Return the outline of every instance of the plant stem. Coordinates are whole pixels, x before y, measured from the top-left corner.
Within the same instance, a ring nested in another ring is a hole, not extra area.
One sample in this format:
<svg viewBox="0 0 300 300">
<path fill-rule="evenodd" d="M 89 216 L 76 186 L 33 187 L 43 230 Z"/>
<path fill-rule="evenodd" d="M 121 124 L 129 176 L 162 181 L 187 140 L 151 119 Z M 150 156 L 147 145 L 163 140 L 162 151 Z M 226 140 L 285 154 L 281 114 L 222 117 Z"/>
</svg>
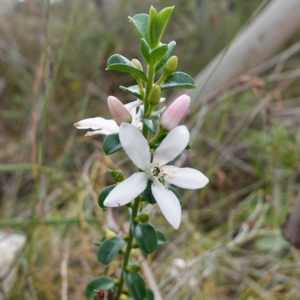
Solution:
<svg viewBox="0 0 300 300">
<path fill-rule="evenodd" d="M 131 218 L 127 244 L 126 251 L 124 255 L 121 273 L 117 291 L 114 300 L 119 300 L 122 292 L 123 282 L 124 284 L 124 278 L 126 270 L 129 260 L 133 242 L 133 228 L 136 222 L 135 219 L 137 217 L 139 206 L 142 197 L 140 194 L 134 201 Z M 147 72 L 148 81 L 146 85 L 146 90 L 144 100 L 144 115 L 148 117 L 151 112 L 151 105 L 149 105 L 149 100 L 148 98 L 153 85 L 154 80 L 155 70 L 154 65 L 148 65 Z M 148 140 L 148 132 L 149 132 L 148 128 L 144 124 L 142 131 L 143 136 Z M 141 92 L 143 91 L 139 85 Z"/>
<path fill-rule="evenodd" d="M 156 135 L 154 136 L 152 140 L 150 140 L 149 145 L 150 147 L 154 145 L 166 132 L 167 131 L 165 131 L 161 129 L 160 129 Z"/>
<path fill-rule="evenodd" d="M 119 300 L 122 292 L 122 288 L 124 281 L 125 272 L 129 261 L 130 255 L 132 249 L 133 237 L 132 229 L 134 225 L 135 221 L 134 221 L 137 216 L 139 206 L 140 202 L 140 197 L 142 196 L 138 196 L 134 201 L 134 204 L 132 209 L 132 213 L 129 231 L 129 236 L 127 244 L 126 251 L 124 255 L 122 268 L 121 272 L 120 279 L 118 286 L 118 289 L 115 297 L 114 300 Z"/>
<path fill-rule="evenodd" d="M 155 71 L 154 65 L 148 65 L 147 73 L 148 81 L 146 85 L 146 93 L 144 103 L 144 115 L 147 116 L 149 115 L 149 99 L 148 99 L 150 92 L 151 91 L 154 79 Z"/>
</svg>

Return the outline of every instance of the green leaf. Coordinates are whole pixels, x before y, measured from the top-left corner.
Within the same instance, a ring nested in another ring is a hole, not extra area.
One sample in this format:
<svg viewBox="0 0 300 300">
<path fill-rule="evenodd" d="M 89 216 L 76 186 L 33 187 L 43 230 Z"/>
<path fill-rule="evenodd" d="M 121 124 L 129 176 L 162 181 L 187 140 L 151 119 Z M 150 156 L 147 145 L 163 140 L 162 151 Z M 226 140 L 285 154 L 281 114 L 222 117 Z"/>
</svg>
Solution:
<svg viewBox="0 0 300 300">
<path fill-rule="evenodd" d="M 134 231 L 133 234 L 140 249 L 144 252 L 148 254 L 154 252 L 157 247 L 158 243 L 158 240 L 156 231 L 154 227 L 149 223 L 139 223 L 134 227 Z"/>
<path fill-rule="evenodd" d="M 181 72 L 174 72 L 174 73 L 165 79 L 160 86 L 161 88 L 161 90 L 179 87 L 179 88 L 183 88 L 190 89 L 195 88 L 194 81 L 188 74 Z"/>
<path fill-rule="evenodd" d="M 135 86 L 131 86 L 127 88 L 128 87 L 120 86 L 120 87 L 122 90 L 127 92 L 142 100 L 143 100 L 141 93 L 140 95 L 140 90 L 138 86 L 139 85 L 133 85 Z"/>
<path fill-rule="evenodd" d="M 153 196 L 151 188 L 152 182 L 151 180 L 148 180 L 146 188 L 143 192 L 142 195 L 145 201 L 153 205 L 153 204 L 157 203 L 154 196 Z M 181 205 L 181 203 L 180 195 L 177 190 L 177 189 L 172 186 L 169 186 L 168 189 L 173 192 L 178 199 Z M 164 138 L 166 135 L 163 137 Z"/>
<path fill-rule="evenodd" d="M 164 107 L 156 111 L 152 112 L 152 115 L 150 116 L 157 117 L 158 117 L 165 111 L 166 107 L 165 105 Z"/>
<path fill-rule="evenodd" d="M 157 42 L 156 44 L 155 28 L 155 24 L 157 21 L 157 13 L 156 9 L 152 6 L 150 8 L 148 23 L 147 34 L 147 40 L 151 48 L 155 48 L 158 44 Z"/>
<path fill-rule="evenodd" d="M 125 240 L 120 236 L 116 236 L 109 239 L 107 239 L 102 243 L 101 244 L 97 252 L 97 257 L 100 262 L 106 265 L 117 255 L 119 251 L 125 244 Z"/>
<path fill-rule="evenodd" d="M 148 42 L 151 48 L 155 48 L 158 46 L 163 34 L 170 17 L 174 8 L 175 7 L 169 7 L 165 8 L 158 13 L 157 12 L 154 7 L 151 6 L 149 15 L 148 26 Z"/>
<path fill-rule="evenodd" d="M 112 55 L 108 60 L 107 65 L 107 70 L 115 70 L 132 74 L 134 77 L 138 77 L 142 79 L 146 82 L 148 81 L 148 80 L 145 74 L 134 65 L 131 61 L 124 57 L 118 54 L 114 54 L 116 55 Z"/>
<path fill-rule="evenodd" d="M 168 50 L 168 46 L 166 45 L 162 45 L 152 50 L 150 54 L 151 54 L 151 60 L 152 64 L 155 64 L 161 60 L 164 56 Z"/>
<path fill-rule="evenodd" d="M 168 49 L 166 53 L 162 59 L 155 65 L 155 72 L 157 72 L 164 66 L 167 61 L 172 55 L 174 49 L 176 45 L 176 42 L 175 41 L 171 41 L 167 46 L 168 46 Z"/>
<path fill-rule="evenodd" d="M 145 298 L 146 296 L 147 290 L 146 292 L 146 287 L 145 283 L 143 279 L 139 273 L 126 272 L 125 274 L 125 278 L 126 284 L 131 294 L 135 300 L 141 300 Z"/>
<path fill-rule="evenodd" d="M 146 125 L 149 130 L 154 133 L 157 131 L 158 125 L 158 117 L 151 117 L 153 116 L 149 117 L 142 116 L 141 119 L 142 123 Z"/>
<path fill-rule="evenodd" d="M 114 153 L 122 148 L 122 146 L 119 139 L 119 135 L 118 133 L 114 133 L 106 136 L 103 142 L 103 150 L 106 155 L 110 155 Z"/>
<path fill-rule="evenodd" d="M 151 289 L 147 288 L 146 291 L 146 298 L 145 296 L 144 300 L 154 300 L 155 298 L 154 299 L 154 294 Z"/>
<path fill-rule="evenodd" d="M 148 23 L 149 15 L 147 14 L 141 13 L 143 14 L 138 14 L 133 17 L 129 17 L 129 21 L 131 21 L 135 27 L 139 34 L 141 38 L 147 39 Z"/>
<path fill-rule="evenodd" d="M 151 64 L 151 56 L 150 54 L 151 50 L 146 40 L 145 39 L 141 39 L 141 47 L 140 45 L 141 52 L 145 61 L 149 64 Z"/>
<path fill-rule="evenodd" d="M 158 241 L 158 245 L 161 245 L 168 244 L 168 242 L 165 236 L 160 230 L 156 230 Z"/>
<path fill-rule="evenodd" d="M 106 209 L 107 208 L 103 203 L 108 195 L 116 186 L 116 184 L 112 185 L 111 185 L 107 187 L 103 190 L 101 192 L 98 198 L 98 202 L 99 206 L 103 209 Z"/>
<path fill-rule="evenodd" d="M 91 298 L 95 297 L 96 295 L 93 290 L 98 290 L 101 288 L 102 288 L 106 291 L 111 289 L 114 288 L 115 284 L 114 283 L 114 279 L 110 277 L 105 276 L 101 276 L 99 277 L 93 278 L 88 284 L 86 287 L 85 294 L 86 297 Z"/>
<path fill-rule="evenodd" d="M 152 183 L 152 181 L 148 180 L 146 189 L 143 191 L 142 195 L 146 202 L 150 203 L 151 204 L 155 204 L 156 202 L 156 201 L 152 193 L 151 187 Z"/>
</svg>

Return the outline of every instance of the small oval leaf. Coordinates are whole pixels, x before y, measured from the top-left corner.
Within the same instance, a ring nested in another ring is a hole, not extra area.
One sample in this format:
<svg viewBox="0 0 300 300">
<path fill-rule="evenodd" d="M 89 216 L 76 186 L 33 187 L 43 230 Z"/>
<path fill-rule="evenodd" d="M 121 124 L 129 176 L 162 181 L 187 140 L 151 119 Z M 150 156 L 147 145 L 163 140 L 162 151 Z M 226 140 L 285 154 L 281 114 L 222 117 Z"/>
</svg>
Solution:
<svg viewBox="0 0 300 300">
<path fill-rule="evenodd" d="M 138 32 L 141 38 L 143 38 L 147 40 L 148 22 L 149 16 L 148 14 L 140 13 L 142 14 L 138 14 L 133 17 L 129 17 L 129 19 L 133 24 Z"/>
<path fill-rule="evenodd" d="M 150 203 L 151 204 L 155 204 L 156 202 L 156 201 L 152 193 L 151 187 L 152 183 L 152 181 L 148 180 L 146 189 L 143 191 L 142 195 L 146 202 Z"/>
<path fill-rule="evenodd" d="M 120 86 L 120 88 L 124 91 L 130 93 L 136 97 L 142 100 L 143 100 L 143 98 L 140 92 L 140 90 L 138 86 L 139 85 L 136 85 L 128 87 Z"/>
<path fill-rule="evenodd" d="M 179 88 L 183 88 L 190 89 L 195 88 L 194 81 L 189 75 L 183 72 L 175 72 L 172 74 L 164 80 L 160 86 L 161 88 L 161 90 L 179 87 Z"/>
<path fill-rule="evenodd" d="M 145 298 L 146 296 L 147 291 L 146 290 L 146 285 L 143 279 L 139 273 L 126 272 L 125 275 L 125 279 L 126 283 L 131 295 L 132 295 L 135 300 L 141 300 Z"/>
<path fill-rule="evenodd" d="M 141 120 L 144 125 L 146 125 L 146 126 L 151 132 L 156 133 L 158 126 L 158 117 L 154 116 L 155 117 L 141 117 Z"/>
<path fill-rule="evenodd" d="M 174 8 L 174 6 L 172 7 L 167 7 L 163 9 L 158 13 L 157 12 L 152 6 L 150 9 L 149 17 L 148 32 L 148 41 L 151 48 L 154 48 L 158 46 L 163 34 L 170 17 Z"/>
<path fill-rule="evenodd" d="M 141 39 L 141 47 L 140 45 L 141 52 L 145 61 L 149 64 L 151 64 L 151 58 L 152 58 L 150 54 L 151 50 L 148 44 L 145 39 Z"/>
<path fill-rule="evenodd" d="M 136 76 L 142 79 L 146 82 L 148 81 L 148 80 L 145 74 L 140 70 L 129 60 L 123 56 L 118 54 L 114 54 L 116 55 L 112 55 L 108 60 L 107 65 L 107 70 L 115 70 L 132 74 L 134 76 Z"/>
<path fill-rule="evenodd" d="M 107 208 L 103 203 L 108 195 L 116 186 L 116 184 L 112 185 L 111 185 L 107 187 L 103 190 L 101 192 L 98 198 L 98 202 L 99 206 L 103 209 L 106 209 Z"/>
<path fill-rule="evenodd" d="M 153 116 L 157 117 L 161 116 L 164 111 L 165 111 L 166 107 L 165 105 L 164 107 L 163 107 L 160 109 L 156 111 L 153 111 L 151 116 L 152 116 L 155 117 Z"/>
<path fill-rule="evenodd" d="M 125 241 L 124 240 L 121 236 L 116 236 L 109 239 L 104 240 L 104 241 L 100 246 L 97 252 L 97 257 L 100 262 L 106 265 L 116 256 L 121 248 L 125 245 Z"/>
<path fill-rule="evenodd" d="M 114 279 L 110 277 L 104 276 L 101 276 L 94 278 L 90 281 L 86 287 L 85 294 L 86 297 L 91 298 L 95 297 L 96 295 L 94 291 L 94 290 L 98 290 L 102 288 L 105 290 L 109 290 L 113 288 L 114 288 Z"/>
<path fill-rule="evenodd" d="M 168 242 L 165 236 L 160 230 L 156 230 L 158 241 L 158 245 L 163 245 L 168 243 Z"/>
<path fill-rule="evenodd" d="M 146 290 L 146 298 L 145 296 L 144 300 L 154 300 L 155 298 L 154 299 L 154 294 L 152 290 L 148 288 Z"/>
<path fill-rule="evenodd" d="M 161 60 L 164 56 L 168 50 L 168 46 L 166 45 L 162 45 L 152 50 L 150 54 L 151 56 L 151 60 L 152 64 L 155 64 Z"/>
<path fill-rule="evenodd" d="M 118 133 L 114 133 L 106 136 L 103 142 L 103 150 L 106 155 L 110 155 L 114 153 L 122 148 L 122 146 L 119 139 L 119 135 Z"/>
<path fill-rule="evenodd" d="M 140 249 L 144 252 L 148 254 L 154 252 L 158 245 L 158 240 L 156 231 L 154 227 L 149 223 L 139 223 L 134 227 L 134 231 L 133 233 L 137 243 Z"/>
<path fill-rule="evenodd" d="M 162 59 L 155 65 L 155 72 L 157 72 L 164 66 L 167 61 L 172 55 L 174 49 L 176 45 L 176 42 L 175 41 L 171 41 L 167 46 L 168 46 L 168 49 L 166 53 Z"/>
</svg>

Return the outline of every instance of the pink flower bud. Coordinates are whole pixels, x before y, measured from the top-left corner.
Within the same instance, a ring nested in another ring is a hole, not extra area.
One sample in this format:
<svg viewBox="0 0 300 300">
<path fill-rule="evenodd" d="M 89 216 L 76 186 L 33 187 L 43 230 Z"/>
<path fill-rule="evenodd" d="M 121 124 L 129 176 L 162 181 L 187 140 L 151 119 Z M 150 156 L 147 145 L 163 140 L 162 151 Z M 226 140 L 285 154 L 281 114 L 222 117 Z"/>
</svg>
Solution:
<svg viewBox="0 0 300 300">
<path fill-rule="evenodd" d="M 124 122 L 129 123 L 131 122 L 132 118 L 130 114 L 120 100 L 113 96 L 109 96 L 107 100 L 109 108 L 110 111 L 113 118 L 118 125 L 119 125 Z"/>
<path fill-rule="evenodd" d="M 175 128 L 186 114 L 190 103 L 190 97 L 186 95 L 181 95 L 183 96 L 178 97 L 166 110 L 162 115 L 160 119 L 160 124 L 162 128 L 168 131 L 170 131 Z"/>
</svg>

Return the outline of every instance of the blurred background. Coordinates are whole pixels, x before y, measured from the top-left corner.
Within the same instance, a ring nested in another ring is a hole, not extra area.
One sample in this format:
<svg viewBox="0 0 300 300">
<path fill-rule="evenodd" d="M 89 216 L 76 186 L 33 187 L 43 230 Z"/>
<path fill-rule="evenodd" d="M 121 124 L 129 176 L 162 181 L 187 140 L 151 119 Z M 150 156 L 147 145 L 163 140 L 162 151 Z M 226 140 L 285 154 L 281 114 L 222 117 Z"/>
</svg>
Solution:
<svg viewBox="0 0 300 300">
<path fill-rule="evenodd" d="M 176 39 L 177 45 L 174 52 L 179 58 L 178 70 L 201 77 L 201 71 L 225 46 L 228 52 L 236 36 L 241 35 L 266 10 L 272 1 L 252 0 L 178 0 L 174 1 L 100 0 L 23 0 L 0 0 L 0 226 L 5 238 L 13 233 L 26 239 L 22 250 L 14 252 L 14 261 L 6 272 L 0 272 L 0 288 L 3 299 L 84 299 L 85 286 L 91 278 L 100 275 L 115 275 L 120 262 L 117 257 L 107 268 L 97 261 L 95 243 L 101 240 L 105 228 L 123 224 L 125 215 L 118 209 L 103 213 L 98 204 L 98 195 L 105 186 L 114 183 L 107 169 L 121 168 L 127 175 L 131 173 L 132 165 L 121 152 L 107 158 L 102 151 L 103 136 L 85 137 L 84 132 L 74 129 L 73 124 L 81 119 L 99 116 L 111 118 L 106 104 L 107 96 L 114 95 L 125 103 L 135 99 L 119 89 L 120 85 L 129 86 L 135 83 L 129 74 L 105 70 L 108 57 L 115 53 L 142 60 L 139 50 L 139 37 L 127 17 L 140 13 L 148 13 L 151 4 L 159 11 L 166 6 L 176 5 L 162 41 L 166 43 Z M 186 123 L 192 134 L 191 151 L 183 156 L 178 163 L 200 169 L 211 180 L 207 188 L 195 191 L 181 190 L 183 206 L 183 219 L 179 231 L 174 231 L 166 221 L 157 207 L 153 208 L 150 221 L 167 235 L 169 243 L 147 257 L 147 269 L 155 278 L 163 299 L 299 299 L 300 253 L 282 237 L 281 228 L 289 211 L 293 209 L 299 191 L 300 121 L 300 59 L 299 54 L 300 24 L 296 24 L 280 45 L 265 48 L 268 57 L 257 65 L 248 66 L 225 85 L 215 81 L 214 94 L 201 95 L 202 86 L 198 86 Z M 230 70 L 215 69 L 220 78 L 226 78 Z M 174 92 L 163 92 L 169 104 L 175 96 Z M 232 62 L 232 69 L 244 63 L 238 60 Z M 220 60 L 226 60 L 226 50 Z M 291 226 L 288 219 L 285 229 Z M 15 273 L 8 278 L 11 269 Z"/>
</svg>

